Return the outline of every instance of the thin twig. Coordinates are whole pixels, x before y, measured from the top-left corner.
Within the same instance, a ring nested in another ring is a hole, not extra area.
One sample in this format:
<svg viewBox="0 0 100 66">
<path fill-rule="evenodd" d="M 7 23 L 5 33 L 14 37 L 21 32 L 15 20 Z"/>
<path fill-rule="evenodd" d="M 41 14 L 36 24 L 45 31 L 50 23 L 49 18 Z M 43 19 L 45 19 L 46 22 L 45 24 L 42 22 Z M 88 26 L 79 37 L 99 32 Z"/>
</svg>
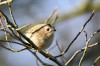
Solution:
<svg viewBox="0 0 100 66">
<path fill-rule="evenodd" d="M 7 1 L 0 2 L 0 5 L 6 4 L 12 2 L 12 0 L 5 0 Z"/>
<path fill-rule="evenodd" d="M 20 38 L 20 37 L 16 35 L 14 31 L 16 31 L 16 28 L 13 23 L 11 23 L 7 16 L 0 10 L 0 14 L 1 16 L 5 21 L 7 25 L 7 26 L 11 26 L 7 28 L 11 29 L 10 30 L 15 37 L 24 44 L 30 45 L 31 44 L 27 44 L 24 40 L 23 42 L 22 38 Z M 19 32 L 23 35 L 20 31 L 17 32 Z M 28 39 L 27 41 L 29 41 Z M 27 37 L 26 36 L 26 38 L 27 38 Z"/>
<path fill-rule="evenodd" d="M 19 28 L 18 27 L 18 26 L 14 18 L 12 10 L 11 5 L 12 4 L 8 3 L 10 15 L 13 23 L 14 23 L 15 27 Z"/>
<path fill-rule="evenodd" d="M 24 50 L 28 48 L 28 47 L 27 45 L 26 47 L 19 50 L 14 50 L 10 48 L 8 48 L 4 46 L 1 44 L 2 47 L 13 52 L 19 52 Z M 22 44 L 17 42 L 4 40 L 0 40 L 0 42 L 8 42 L 16 44 L 23 46 L 26 46 L 24 45 Z"/>
<path fill-rule="evenodd" d="M 36 52 L 31 51 L 33 50 L 28 49 L 36 58 L 38 61 L 42 63 L 42 65 L 48 66 L 50 65 L 45 63 L 37 56 Z"/>
<path fill-rule="evenodd" d="M 27 49 L 26 47 L 19 50 L 14 50 L 10 48 L 4 47 L 6 46 L 1 45 L 2 47 L 10 51 L 15 52 L 19 52 L 24 50 L 28 50 Z"/>
<path fill-rule="evenodd" d="M 8 34 L 13 38 L 17 40 L 18 40 L 14 35 L 13 36 L 11 32 L 10 34 L 10 32 L 6 30 L 7 35 Z M 2 27 L 1 31 L 4 31 Z"/>
<path fill-rule="evenodd" d="M 29 44 L 28 44 L 22 40 L 22 39 L 15 34 L 13 30 L 14 30 L 14 27 L 12 30 L 12 27 L 10 27 L 12 26 L 8 27 L 11 31 L 14 36 L 18 39 L 23 42 L 23 44 L 27 44 L 29 47 Z M 0 13 L 2 17 L 5 21 L 7 25 L 9 25 L 8 22 L 10 22 L 10 25 L 11 23 L 13 27 L 14 25 L 9 21 L 11 20 L 8 20 L 6 16 L 4 15 L 2 11 Z M 13 49 L 9 43 L 9 45 L 10 49 L 14 51 L 18 51 L 14 49 Z M 23 45 L 25 46 L 27 45 Z"/>
<path fill-rule="evenodd" d="M 62 52 L 62 51 L 58 43 L 58 41 L 56 41 L 56 44 L 60 52 L 61 54 Z M 67 62 L 66 61 L 65 57 L 63 55 L 62 57 L 63 63 Z"/>
<path fill-rule="evenodd" d="M 88 48 L 89 43 L 92 38 L 98 33 L 100 32 L 100 31 L 96 30 L 98 31 L 94 32 L 86 42 L 86 44 L 85 49 L 81 58 L 79 62 L 79 66 L 81 66 L 82 61 L 85 55 Z"/>
<path fill-rule="evenodd" d="M 94 65 L 100 60 L 100 56 L 98 56 L 95 60 L 93 64 L 92 65 L 92 66 L 96 66 Z M 100 63 L 100 62 L 99 61 L 99 63 Z"/>
<path fill-rule="evenodd" d="M 1 40 L 0 41 L 1 42 L 8 42 L 20 45 L 24 46 L 28 46 L 29 45 L 25 45 L 21 43 L 13 41 Z"/>
<path fill-rule="evenodd" d="M 38 59 L 36 59 L 36 62 L 37 66 L 40 66 L 38 62 Z"/>
<path fill-rule="evenodd" d="M 27 27 L 31 25 L 32 24 L 27 24 L 23 26 L 16 29 L 16 30 L 20 30 Z"/>
<path fill-rule="evenodd" d="M 5 29 L 3 29 L 4 31 L 6 40 L 8 40 L 8 38 L 6 28 L 4 28 L 5 27 L 2 21 L 0 22 L 2 27 L 3 28 Z M 18 51 L 12 47 L 8 41 L 7 43 L 8 45 L 11 50 L 16 51 Z"/>
<path fill-rule="evenodd" d="M 66 66 L 74 59 L 77 54 L 85 50 L 85 47 L 81 49 L 76 51 L 73 55 L 65 64 Z M 100 42 L 97 42 L 93 44 L 88 46 L 88 48 L 91 48 L 96 46 L 100 44 Z"/>
<path fill-rule="evenodd" d="M 77 39 L 84 29 L 86 25 L 87 25 L 94 15 L 95 10 L 93 10 L 89 19 L 86 21 L 81 29 L 74 39 L 73 39 L 69 45 L 66 50 L 59 55 L 55 56 L 55 58 L 57 58 L 65 54 L 69 49 L 76 39 Z"/>
</svg>

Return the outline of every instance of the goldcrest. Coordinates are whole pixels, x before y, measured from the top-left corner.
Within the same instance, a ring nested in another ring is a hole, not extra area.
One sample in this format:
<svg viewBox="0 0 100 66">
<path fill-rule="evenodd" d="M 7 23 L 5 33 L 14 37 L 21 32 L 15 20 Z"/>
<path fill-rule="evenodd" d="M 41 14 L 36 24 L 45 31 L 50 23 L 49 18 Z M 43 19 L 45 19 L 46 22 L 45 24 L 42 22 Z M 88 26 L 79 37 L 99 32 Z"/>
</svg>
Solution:
<svg viewBox="0 0 100 66">
<path fill-rule="evenodd" d="M 56 31 L 53 25 L 56 20 L 57 20 L 58 16 L 56 15 L 56 17 L 53 21 L 49 21 L 54 14 L 55 12 L 57 14 L 57 7 L 56 9 L 55 7 L 53 11 L 45 22 L 46 23 L 40 24 L 38 24 L 27 30 L 25 34 L 32 42 L 33 40 L 33 42 L 38 48 L 38 50 L 44 50 L 48 48 L 49 48 L 53 41 L 54 37 L 54 32 Z"/>
<path fill-rule="evenodd" d="M 25 35 L 32 41 L 33 41 L 33 42 L 38 48 L 38 50 L 44 50 L 48 48 L 48 46 L 49 48 L 52 43 L 54 38 L 54 32 L 56 31 L 54 27 L 50 24 L 38 24 L 34 26 L 33 27 L 26 31 Z"/>
</svg>

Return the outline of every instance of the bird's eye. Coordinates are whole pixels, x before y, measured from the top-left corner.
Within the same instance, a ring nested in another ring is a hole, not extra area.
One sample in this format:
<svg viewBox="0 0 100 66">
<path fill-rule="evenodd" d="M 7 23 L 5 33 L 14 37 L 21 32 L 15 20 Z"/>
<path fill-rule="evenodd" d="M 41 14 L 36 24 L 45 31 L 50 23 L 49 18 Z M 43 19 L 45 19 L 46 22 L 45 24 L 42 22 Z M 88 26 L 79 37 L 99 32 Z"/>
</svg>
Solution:
<svg viewBox="0 0 100 66">
<path fill-rule="evenodd" d="M 51 29 L 47 28 L 47 32 L 48 31 Z"/>
</svg>

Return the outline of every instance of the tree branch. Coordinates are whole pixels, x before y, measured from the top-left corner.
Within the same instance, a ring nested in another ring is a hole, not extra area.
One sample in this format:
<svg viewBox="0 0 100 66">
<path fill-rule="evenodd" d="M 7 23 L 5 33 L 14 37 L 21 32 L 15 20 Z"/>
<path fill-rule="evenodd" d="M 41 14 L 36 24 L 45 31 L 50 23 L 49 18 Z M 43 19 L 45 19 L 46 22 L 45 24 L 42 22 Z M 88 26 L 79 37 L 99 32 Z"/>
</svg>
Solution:
<svg viewBox="0 0 100 66">
<path fill-rule="evenodd" d="M 83 26 L 79 32 L 76 36 L 71 42 L 68 46 L 66 50 L 59 55 L 55 56 L 55 58 L 57 58 L 65 54 L 66 52 L 67 54 L 67 52 L 76 39 L 77 39 L 84 29 L 85 27 L 92 18 L 94 15 L 95 10 L 93 10 L 89 19 L 85 22 Z"/>
</svg>

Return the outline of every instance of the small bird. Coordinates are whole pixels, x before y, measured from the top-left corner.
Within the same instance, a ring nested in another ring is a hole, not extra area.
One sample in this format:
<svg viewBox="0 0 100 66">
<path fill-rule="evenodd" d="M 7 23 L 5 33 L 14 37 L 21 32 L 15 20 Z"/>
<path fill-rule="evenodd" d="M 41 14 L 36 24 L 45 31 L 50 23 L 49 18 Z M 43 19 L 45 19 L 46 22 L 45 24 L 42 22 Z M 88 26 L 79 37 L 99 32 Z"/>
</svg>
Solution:
<svg viewBox="0 0 100 66">
<path fill-rule="evenodd" d="M 38 50 L 44 50 L 48 48 L 49 48 L 53 41 L 54 37 L 54 32 L 56 31 L 54 26 L 53 25 L 56 20 L 57 20 L 58 16 L 58 15 L 56 15 L 56 19 L 55 17 L 53 21 L 49 21 L 54 14 L 55 12 L 57 14 L 57 6 L 56 9 L 55 7 L 53 11 L 45 22 L 46 23 L 40 24 L 38 24 L 27 30 L 25 34 L 32 42 L 33 40 L 33 42 L 38 48 Z"/>
<path fill-rule="evenodd" d="M 54 27 L 55 26 L 53 26 L 50 24 L 38 24 L 34 26 L 33 27 L 26 31 L 25 35 L 29 38 L 30 38 L 31 42 L 32 40 L 33 42 L 38 48 L 38 50 L 44 50 L 48 48 L 48 46 L 49 48 L 51 44 L 52 44 L 54 36 L 54 32 L 56 31 Z"/>
</svg>

